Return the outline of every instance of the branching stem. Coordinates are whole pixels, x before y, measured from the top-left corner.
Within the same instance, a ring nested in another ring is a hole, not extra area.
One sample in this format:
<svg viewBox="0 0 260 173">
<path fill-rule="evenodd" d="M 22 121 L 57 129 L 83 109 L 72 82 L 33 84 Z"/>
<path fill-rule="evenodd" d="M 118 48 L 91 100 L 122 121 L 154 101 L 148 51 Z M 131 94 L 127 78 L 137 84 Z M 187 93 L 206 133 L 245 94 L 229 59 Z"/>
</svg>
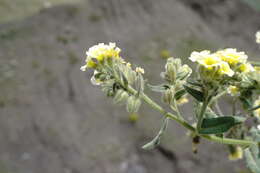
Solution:
<svg viewBox="0 0 260 173">
<path fill-rule="evenodd" d="M 147 96 L 146 94 L 142 93 L 140 96 L 147 104 L 165 116 L 175 121 L 189 130 L 195 133 L 197 133 L 195 128 L 188 123 L 188 122 L 183 119 L 181 119 L 177 116 L 165 110 L 159 105 Z M 218 137 L 214 135 L 205 135 L 197 134 L 197 135 L 210 141 L 211 141 L 223 144 L 244 145 L 242 146 L 245 146 L 256 145 L 257 143 L 253 141 L 249 140 L 241 140 L 237 139 L 225 138 Z M 130 86 L 129 85 L 128 90 L 131 94 L 135 94 L 138 92 Z M 204 107 L 203 109 L 207 109 L 205 107 L 207 107 L 207 104 L 204 104 Z M 205 110 L 201 112 L 203 113 Z"/>
</svg>

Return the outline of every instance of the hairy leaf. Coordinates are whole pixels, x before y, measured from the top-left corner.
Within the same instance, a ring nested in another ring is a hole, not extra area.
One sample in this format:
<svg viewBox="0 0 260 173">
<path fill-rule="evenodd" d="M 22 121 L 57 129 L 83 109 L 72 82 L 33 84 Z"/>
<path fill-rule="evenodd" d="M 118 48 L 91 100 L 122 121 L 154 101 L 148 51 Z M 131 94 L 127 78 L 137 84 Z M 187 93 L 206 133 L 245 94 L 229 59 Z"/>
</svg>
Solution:
<svg viewBox="0 0 260 173">
<path fill-rule="evenodd" d="M 186 94 L 186 90 L 184 89 L 177 91 L 174 96 L 176 100 L 179 100 L 182 96 Z"/>
<path fill-rule="evenodd" d="M 169 86 L 165 84 L 157 85 L 153 85 L 147 84 L 147 85 L 152 91 L 159 92 L 164 92 L 165 90 L 169 88 Z"/>
<path fill-rule="evenodd" d="M 204 118 L 202 123 L 201 128 L 199 131 L 199 133 L 204 134 L 219 134 L 223 133 L 227 131 L 232 127 L 243 122 L 246 119 L 239 117 L 238 119 L 237 117 L 225 116 L 226 117 L 208 118 Z"/>
<path fill-rule="evenodd" d="M 159 132 L 155 137 L 153 140 L 146 144 L 142 146 L 143 149 L 148 150 L 154 149 L 154 148 L 160 144 L 161 138 L 165 131 L 166 131 L 168 124 L 168 118 L 166 118 L 163 123 L 161 128 Z"/>
<path fill-rule="evenodd" d="M 197 100 L 201 102 L 205 101 L 204 100 L 204 96 L 203 92 L 200 91 L 192 88 L 185 85 L 184 86 L 185 90 Z"/>
</svg>

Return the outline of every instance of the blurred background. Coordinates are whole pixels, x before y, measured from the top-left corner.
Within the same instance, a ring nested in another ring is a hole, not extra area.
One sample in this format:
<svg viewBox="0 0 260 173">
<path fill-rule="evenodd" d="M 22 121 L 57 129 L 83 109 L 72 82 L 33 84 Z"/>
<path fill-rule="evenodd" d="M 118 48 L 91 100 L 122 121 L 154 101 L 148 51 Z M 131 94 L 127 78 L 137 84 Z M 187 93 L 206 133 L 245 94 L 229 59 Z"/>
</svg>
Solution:
<svg viewBox="0 0 260 173">
<path fill-rule="evenodd" d="M 158 131 L 162 121 L 162 116 L 144 104 L 143 105 L 136 121 L 126 113 L 125 108 L 111 104 L 112 99 L 107 99 L 98 87 L 92 86 L 89 80 L 93 72 L 89 71 L 84 73 L 79 70 L 84 61 L 86 50 L 91 46 L 100 42 L 115 42 L 122 50 L 122 56 L 132 63 L 138 64 L 146 69 L 146 76 L 152 85 L 162 81 L 158 74 L 164 70 L 164 65 L 168 56 L 181 57 L 186 64 L 187 59 L 192 50 L 201 50 L 205 49 L 216 50 L 220 48 L 233 47 L 246 51 L 251 60 L 256 60 L 260 52 L 255 42 L 254 33 L 260 29 L 260 0 L 254 0 L 79 0 L 0 0 L 0 173 L 159 173 L 250 173 L 243 161 L 232 162 L 227 159 L 228 154 L 225 146 L 204 141 L 198 148 L 198 154 L 192 154 L 191 141 L 187 136 L 185 130 L 174 122 L 171 122 L 161 145 L 157 149 L 149 151 L 142 150 L 141 146 L 153 138 Z M 192 104 L 187 104 L 182 107 L 183 113 L 188 120 L 192 118 Z M 228 113 L 229 107 L 222 103 L 221 107 Z M 160 95 L 152 94 L 156 100 L 160 102 Z"/>
</svg>

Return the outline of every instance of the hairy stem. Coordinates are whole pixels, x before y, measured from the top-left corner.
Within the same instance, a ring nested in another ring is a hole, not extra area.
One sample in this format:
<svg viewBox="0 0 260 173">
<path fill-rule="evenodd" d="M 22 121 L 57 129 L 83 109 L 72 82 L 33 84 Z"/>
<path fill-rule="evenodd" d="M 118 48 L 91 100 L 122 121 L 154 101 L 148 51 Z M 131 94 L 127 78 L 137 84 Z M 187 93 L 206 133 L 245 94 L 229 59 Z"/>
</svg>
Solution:
<svg viewBox="0 0 260 173">
<path fill-rule="evenodd" d="M 203 121 L 203 117 L 207 108 L 208 104 L 207 98 L 206 101 L 204 101 L 202 106 L 201 109 L 198 119 L 197 128 L 198 132 L 201 128 L 202 122 Z"/>
<path fill-rule="evenodd" d="M 142 93 L 140 96 L 147 104 L 165 116 L 171 119 L 176 121 L 178 123 L 183 126 L 187 129 L 195 133 L 196 133 L 196 129 L 183 119 L 177 118 L 179 117 L 165 110 L 146 95 L 147 94 Z M 253 141 L 247 140 L 241 140 L 237 139 L 225 138 L 218 137 L 214 135 L 205 135 L 197 134 L 197 135 L 210 141 L 211 141 L 223 144 L 243 145 L 245 146 L 256 145 L 257 143 Z M 137 91 L 130 86 L 129 85 L 128 90 L 129 92 L 133 94 L 136 94 Z"/>
</svg>

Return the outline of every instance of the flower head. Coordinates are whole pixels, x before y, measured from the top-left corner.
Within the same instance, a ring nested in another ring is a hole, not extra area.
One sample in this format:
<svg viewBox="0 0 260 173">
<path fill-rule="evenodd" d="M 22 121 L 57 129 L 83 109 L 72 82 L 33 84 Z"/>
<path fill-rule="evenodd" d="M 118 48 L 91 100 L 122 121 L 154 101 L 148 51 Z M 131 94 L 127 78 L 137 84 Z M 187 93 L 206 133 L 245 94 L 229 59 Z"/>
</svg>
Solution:
<svg viewBox="0 0 260 173">
<path fill-rule="evenodd" d="M 229 86 L 227 90 L 230 95 L 233 96 L 237 96 L 241 93 L 239 93 L 239 88 L 235 86 Z"/>
<path fill-rule="evenodd" d="M 233 76 L 234 72 L 233 71 L 230 67 L 228 63 L 224 62 L 221 58 L 214 53 L 215 54 L 211 54 L 210 51 L 205 50 L 207 51 L 197 52 L 192 52 L 192 53 L 189 59 L 194 62 L 197 62 L 203 68 L 202 70 L 207 72 L 208 73 L 214 74 L 221 75 L 225 74 L 229 76 Z"/>
<path fill-rule="evenodd" d="M 119 49 L 121 48 L 116 47 L 116 44 L 114 43 L 109 43 L 108 45 L 103 43 L 99 43 L 99 44 L 94 46 L 90 48 L 89 49 L 86 53 L 87 56 L 86 61 L 86 65 L 82 66 L 81 69 L 83 72 L 84 70 L 85 72 L 86 68 L 94 68 L 99 64 L 97 63 L 103 62 L 104 59 L 111 58 L 120 58 L 119 54 L 121 50 Z"/>
<path fill-rule="evenodd" d="M 246 73 L 250 72 L 255 71 L 255 68 L 249 63 L 244 63 L 240 65 L 238 69 L 239 69 L 240 72 Z"/>
<path fill-rule="evenodd" d="M 247 60 L 248 56 L 243 52 L 237 52 L 237 50 L 232 48 L 226 48 L 228 49 L 221 50 L 216 52 L 217 56 L 219 56 L 221 59 L 222 60 L 226 62 L 230 65 L 232 66 L 237 64 L 238 63 L 245 63 Z"/>
</svg>

